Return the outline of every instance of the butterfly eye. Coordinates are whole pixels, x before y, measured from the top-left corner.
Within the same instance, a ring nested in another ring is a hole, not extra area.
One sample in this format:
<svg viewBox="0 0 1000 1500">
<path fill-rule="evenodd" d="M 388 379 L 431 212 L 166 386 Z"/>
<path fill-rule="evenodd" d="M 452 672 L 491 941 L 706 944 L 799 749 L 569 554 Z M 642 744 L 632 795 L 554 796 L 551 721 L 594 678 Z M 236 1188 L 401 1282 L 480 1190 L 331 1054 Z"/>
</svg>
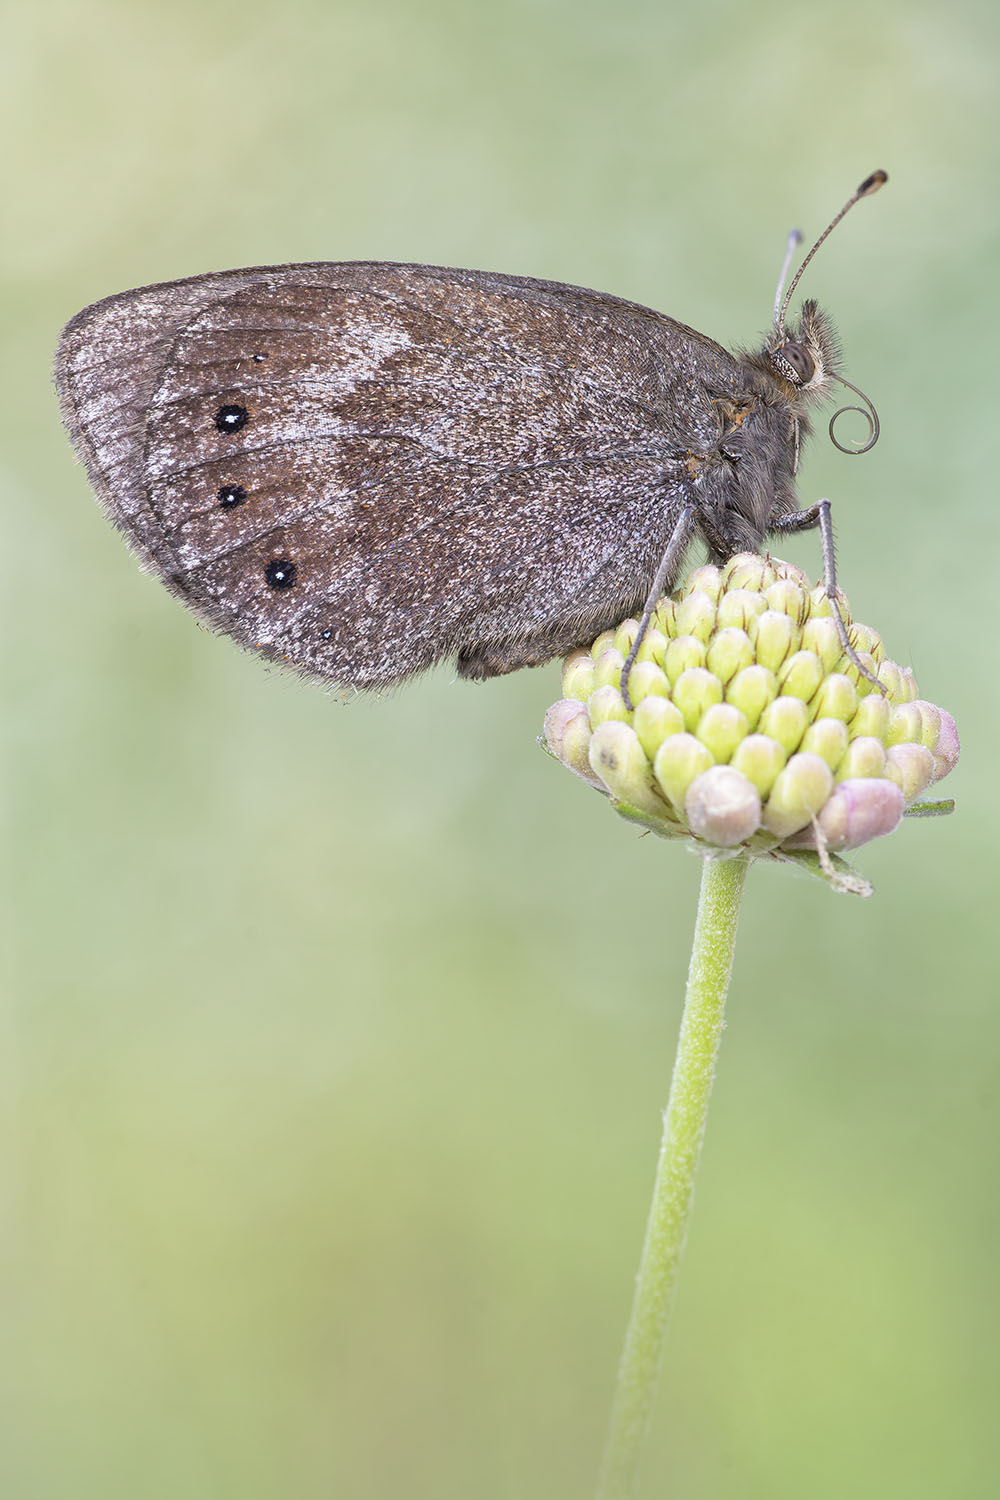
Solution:
<svg viewBox="0 0 1000 1500">
<path fill-rule="evenodd" d="M 814 360 L 808 349 L 804 345 L 793 342 L 786 342 L 771 352 L 771 359 L 785 377 L 797 385 L 806 385 L 814 378 L 816 368 Z"/>
</svg>

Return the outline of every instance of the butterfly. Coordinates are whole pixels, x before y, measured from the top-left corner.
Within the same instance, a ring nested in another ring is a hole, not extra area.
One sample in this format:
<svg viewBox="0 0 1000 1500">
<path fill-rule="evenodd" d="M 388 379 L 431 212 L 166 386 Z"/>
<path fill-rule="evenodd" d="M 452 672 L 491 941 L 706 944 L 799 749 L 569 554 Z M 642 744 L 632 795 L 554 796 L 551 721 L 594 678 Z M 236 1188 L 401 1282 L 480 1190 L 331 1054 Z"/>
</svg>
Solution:
<svg viewBox="0 0 1000 1500">
<path fill-rule="evenodd" d="M 730 352 L 715 340 L 644 306 L 577 286 L 495 273 L 375 261 L 271 266 L 202 275 L 114 295 L 81 311 L 63 330 L 54 369 L 64 420 L 104 508 L 138 556 L 198 617 L 250 649 L 343 688 L 380 689 L 453 657 L 460 676 L 481 679 L 549 661 L 645 606 L 674 583 L 690 543 L 700 538 L 713 561 L 762 547 L 767 537 L 827 522 L 828 502 L 801 510 L 794 481 L 813 406 L 826 397 L 842 363 L 831 321 L 808 300 L 793 331 L 784 322 L 797 277 L 759 350 Z M 835 221 L 886 178 L 878 172 L 865 181 Z"/>
</svg>

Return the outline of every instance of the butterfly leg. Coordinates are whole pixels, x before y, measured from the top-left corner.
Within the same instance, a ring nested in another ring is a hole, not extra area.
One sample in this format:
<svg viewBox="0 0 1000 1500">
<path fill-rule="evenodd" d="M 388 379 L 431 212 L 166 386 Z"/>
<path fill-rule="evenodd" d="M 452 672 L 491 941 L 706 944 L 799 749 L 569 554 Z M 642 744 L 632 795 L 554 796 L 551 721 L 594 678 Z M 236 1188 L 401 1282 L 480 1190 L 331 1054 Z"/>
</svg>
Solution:
<svg viewBox="0 0 1000 1500">
<path fill-rule="evenodd" d="M 840 605 L 840 592 L 836 579 L 836 560 L 830 501 L 824 497 L 811 507 L 784 515 L 773 521 L 769 528 L 772 533 L 789 534 L 818 527 L 820 532 L 824 572 L 823 583 L 844 653 L 851 660 L 858 671 L 884 695 L 886 691 L 884 684 L 862 663 L 851 643 Z"/>
<path fill-rule="evenodd" d="M 639 622 L 638 629 L 623 666 L 621 677 L 621 691 L 625 706 L 630 712 L 634 708 L 628 688 L 630 674 L 658 603 L 668 583 L 673 581 L 676 571 L 690 540 L 691 525 L 694 515 L 694 505 L 685 505 L 678 517 L 648 593 Z"/>
</svg>

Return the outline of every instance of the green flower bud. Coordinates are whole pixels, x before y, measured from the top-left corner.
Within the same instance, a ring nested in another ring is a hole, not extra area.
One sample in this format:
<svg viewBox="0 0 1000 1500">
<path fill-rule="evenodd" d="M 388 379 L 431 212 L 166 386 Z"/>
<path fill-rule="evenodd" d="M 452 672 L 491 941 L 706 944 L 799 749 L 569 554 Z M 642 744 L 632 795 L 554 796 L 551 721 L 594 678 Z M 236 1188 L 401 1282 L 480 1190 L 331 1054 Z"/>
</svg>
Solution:
<svg viewBox="0 0 1000 1500">
<path fill-rule="evenodd" d="M 837 770 L 837 779 L 851 779 L 881 777 L 885 776 L 886 750 L 882 740 L 873 736 L 862 736 L 851 740 Z"/>
<path fill-rule="evenodd" d="M 818 656 L 808 650 L 798 650 L 784 662 L 777 675 L 779 691 L 782 696 L 791 696 L 808 704 L 817 692 L 824 676 L 823 666 Z"/>
<path fill-rule="evenodd" d="M 614 634 L 613 645 L 616 650 L 621 653 L 623 660 L 629 654 L 638 632 L 638 621 L 631 618 L 619 625 Z"/>
<path fill-rule="evenodd" d="M 843 651 L 836 623 L 832 616 L 819 617 L 811 615 L 802 629 L 801 648 L 813 652 L 820 658 L 825 673 L 832 673 L 839 664 Z M 810 595 L 810 609 L 813 602 Z"/>
<path fill-rule="evenodd" d="M 774 568 L 768 560 L 756 554 L 738 554 L 727 562 L 721 572 L 726 591 L 747 590 L 761 594 L 778 576 Z"/>
<path fill-rule="evenodd" d="M 651 695 L 668 697 L 670 693 L 670 686 L 666 676 L 660 667 L 649 661 L 635 663 L 631 671 L 629 682 L 629 689 L 633 702 Z"/>
<path fill-rule="evenodd" d="M 751 728 L 755 728 L 764 710 L 777 697 L 778 685 L 775 675 L 769 669 L 755 664 L 745 668 L 731 680 L 726 690 L 726 699 L 743 713 Z"/>
<path fill-rule="evenodd" d="M 631 618 L 567 657 L 563 671 L 564 698 L 545 715 L 544 742 L 551 753 L 589 783 L 605 791 L 622 814 L 667 837 L 686 837 L 709 848 L 747 848 L 755 854 L 816 848 L 819 866 L 832 873 L 829 851 L 846 850 L 892 831 L 906 807 L 957 764 L 959 741 L 951 715 L 919 697 L 912 673 L 888 659 L 880 635 L 852 620 L 846 599 L 838 600 L 855 650 L 887 690 L 880 694 L 844 653 L 825 588 L 812 588 L 802 571 L 776 560 L 742 554 L 721 567 L 700 567 L 673 597 L 659 602 L 631 669 L 628 691 L 635 711 L 626 709 L 620 686 L 624 661 L 637 638 L 638 622 Z"/>
<path fill-rule="evenodd" d="M 759 721 L 759 731 L 776 740 L 788 754 L 792 754 L 798 747 L 808 725 L 810 716 L 807 706 L 800 700 L 791 696 L 784 696 L 778 698 L 765 709 Z"/>
<path fill-rule="evenodd" d="M 819 755 L 834 773 L 837 770 L 847 750 L 849 742 L 849 733 L 844 721 L 832 718 L 818 718 L 807 728 L 801 743 L 801 751 Z"/>
<path fill-rule="evenodd" d="M 723 687 L 719 679 L 706 669 L 698 667 L 691 667 L 682 673 L 672 684 L 672 698 L 682 713 L 689 731 L 694 732 L 708 708 L 722 701 Z"/>
<path fill-rule="evenodd" d="M 919 707 L 915 702 L 897 704 L 891 711 L 887 742 L 889 746 L 913 742 L 923 743 L 924 724 Z"/>
<path fill-rule="evenodd" d="M 633 719 L 633 727 L 648 758 L 652 762 L 660 746 L 668 736 L 682 733 L 685 728 L 684 717 L 675 704 L 666 697 L 658 694 L 637 699 Z"/>
<path fill-rule="evenodd" d="M 595 661 L 603 654 L 603 652 L 614 647 L 615 631 L 608 630 L 603 632 L 595 639 L 590 648 L 591 654 Z"/>
<path fill-rule="evenodd" d="M 633 729 L 626 724 L 616 721 L 606 721 L 597 728 L 591 738 L 589 750 L 589 767 L 615 799 L 638 809 L 662 816 L 667 812 L 664 801 L 655 784 L 650 763 Z"/>
<path fill-rule="evenodd" d="M 750 780 L 762 798 L 769 796 L 779 772 L 783 769 L 788 757 L 784 749 L 776 740 L 765 734 L 750 734 L 737 745 L 733 753 L 730 764 Z"/>
<path fill-rule="evenodd" d="M 586 701 L 595 688 L 595 663 L 589 651 L 581 649 L 572 653 L 565 659 L 562 682 L 563 690 L 566 698 Z"/>
<path fill-rule="evenodd" d="M 589 716 L 591 725 L 594 730 L 601 724 L 609 720 L 628 721 L 631 717 L 618 688 L 607 683 L 595 688 L 588 701 Z"/>
<path fill-rule="evenodd" d="M 852 738 L 871 736 L 886 744 L 891 714 L 891 706 L 888 700 L 880 694 L 873 692 L 862 698 L 857 711 L 849 726 Z"/>
<path fill-rule="evenodd" d="M 595 658 L 594 671 L 594 682 L 595 688 L 607 685 L 611 685 L 617 688 L 620 684 L 621 672 L 624 665 L 625 655 L 613 645 L 605 649 Z"/>
<path fill-rule="evenodd" d="M 716 703 L 707 709 L 697 726 L 696 736 L 711 751 L 715 764 L 724 764 L 730 760 L 736 747 L 749 731 L 749 724 L 741 711 L 728 703 Z"/>
<path fill-rule="evenodd" d="M 806 826 L 821 809 L 833 789 L 833 776 L 827 763 L 816 754 L 800 753 L 793 755 L 776 779 L 764 810 L 763 826 L 782 840 Z"/>
<path fill-rule="evenodd" d="M 734 627 L 725 627 L 716 630 L 706 652 L 705 667 L 725 685 L 738 673 L 752 664 L 754 659 L 754 650 L 749 637 L 743 629 Z"/>
<path fill-rule="evenodd" d="M 637 662 L 650 661 L 659 665 L 663 663 L 665 653 L 669 643 L 668 637 L 652 623 L 639 647 L 637 655 Z"/>
<path fill-rule="evenodd" d="M 713 764 L 711 753 L 704 744 L 689 733 L 680 733 L 666 739 L 656 753 L 653 764 L 653 770 L 656 781 L 679 814 L 683 815 L 687 792 L 694 779 Z"/>
<path fill-rule="evenodd" d="M 688 576 L 684 592 L 687 596 L 696 592 L 704 593 L 714 604 L 719 598 L 724 588 L 722 573 L 719 568 L 711 564 L 706 564 L 694 569 Z"/>
<path fill-rule="evenodd" d="M 842 673 L 831 671 L 822 681 L 811 703 L 818 717 L 836 718 L 849 725 L 858 711 L 859 699 L 857 691 L 850 679 Z"/>
<path fill-rule="evenodd" d="M 704 666 L 707 652 L 704 643 L 692 634 L 680 634 L 670 641 L 663 658 L 664 669 L 670 682 L 675 684 L 682 674 L 691 668 Z"/>
<path fill-rule="evenodd" d="M 706 644 L 716 624 L 716 608 L 713 599 L 706 593 L 696 588 L 694 592 L 687 594 L 678 604 L 676 620 L 677 633 L 693 635 Z"/>
<path fill-rule="evenodd" d="M 810 609 L 810 595 L 790 577 L 786 576 L 778 579 L 764 591 L 768 606 L 772 610 L 789 617 L 801 628 L 809 617 Z"/>
<path fill-rule="evenodd" d="M 751 621 L 758 617 L 767 607 L 766 601 L 760 591 L 731 587 L 728 591 L 722 594 L 717 601 L 717 628 L 736 628 L 747 633 Z"/>
<path fill-rule="evenodd" d="M 777 674 L 784 661 L 797 649 L 801 634 L 797 621 L 791 617 L 772 609 L 767 609 L 751 623 L 751 636 L 754 646 L 757 664 L 762 665 Z"/>
</svg>

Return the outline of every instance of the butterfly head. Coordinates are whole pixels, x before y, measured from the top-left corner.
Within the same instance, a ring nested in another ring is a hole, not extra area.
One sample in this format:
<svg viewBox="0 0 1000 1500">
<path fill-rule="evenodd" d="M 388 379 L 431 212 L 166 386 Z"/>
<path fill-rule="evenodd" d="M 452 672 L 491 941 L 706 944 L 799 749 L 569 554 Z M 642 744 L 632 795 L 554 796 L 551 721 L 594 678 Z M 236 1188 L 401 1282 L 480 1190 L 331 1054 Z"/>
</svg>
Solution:
<svg viewBox="0 0 1000 1500">
<path fill-rule="evenodd" d="M 773 331 L 763 352 L 772 370 L 793 388 L 792 399 L 800 392 L 812 398 L 821 398 L 828 393 L 830 378 L 836 378 L 842 357 L 839 342 L 830 319 L 812 299 L 804 303 L 798 328 Z"/>
</svg>

